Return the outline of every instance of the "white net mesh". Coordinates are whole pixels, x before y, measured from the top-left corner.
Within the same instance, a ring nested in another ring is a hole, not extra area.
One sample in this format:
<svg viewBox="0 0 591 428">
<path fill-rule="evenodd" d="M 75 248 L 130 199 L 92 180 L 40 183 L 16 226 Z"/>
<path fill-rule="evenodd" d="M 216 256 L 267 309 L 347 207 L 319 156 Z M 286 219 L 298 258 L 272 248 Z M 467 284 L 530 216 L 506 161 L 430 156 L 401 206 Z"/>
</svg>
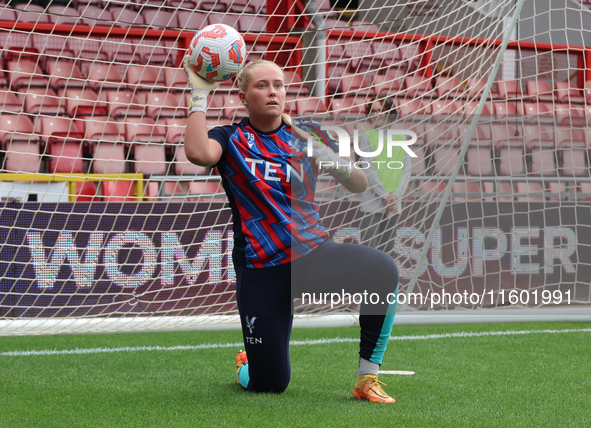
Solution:
<svg viewBox="0 0 591 428">
<path fill-rule="evenodd" d="M 590 304 L 591 261 L 588 257 L 591 187 L 589 168 L 589 56 L 583 45 L 589 37 L 587 5 L 578 3 L 528 2 L 513 29 L 510 24 L 517 3 L 511 0 L 397 2 L 261 1 L 87 1 L 71 2 L 0 2 L 0 38 L 2 69 L 0 76 L 0 197 L 0 320 L 3 334 L 191 327 L 235 318 L 235 277 L 230 256 L 233 236 L 225 195 L 215 171 L 189 163 L 183 145 L 189 98 L 186 76 L 180 65 L 194 32 L 207 24 L 224 23 L 239 29 L 247 44 L 247 60 L 266 58 L 284 67 L 287 87 L 286 111 L 362 131 L 373 127 L 367 115 L 374 101 L 392 100 L 399 115 L 388 127 L 413 130 L 418 135 L 409 186 L 405 188 L 397 225 L 375 232 L 400 267 L 402 296 L 419 268 L 410 307 L 428 310 L 512 306 Z M 367 209 L 374 201 L 347 192 L 327 175 L 321 177 L 317 194 L 323 220 L 333 240 L 370 244 L 360 224 L 374 213 Z M 208 127 L 231 123 L 244 116 L 233 81 L 221 84 L 209 98 Z M 459 155 L 487 82 L 495 80 L 463 159 Z M 490 76 L 507 30 L 514 30 L 497 74 Z M 437 225 L 432 224 L 447 185 L 453 190 Z M 311 316 L 331 312 L 321 305 L 299 308 Z M 425 259 L 421 253 L 431 228 L 434 232 Z M 459 176 L 451 174 L 460 163 Z"/>
</svg>

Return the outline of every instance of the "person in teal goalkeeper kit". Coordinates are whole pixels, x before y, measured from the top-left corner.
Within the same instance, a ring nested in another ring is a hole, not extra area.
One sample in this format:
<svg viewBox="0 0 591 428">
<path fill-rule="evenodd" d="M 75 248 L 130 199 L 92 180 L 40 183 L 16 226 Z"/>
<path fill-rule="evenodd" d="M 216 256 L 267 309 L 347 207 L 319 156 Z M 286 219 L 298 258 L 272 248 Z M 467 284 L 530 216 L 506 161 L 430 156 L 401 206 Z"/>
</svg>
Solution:
<svg viewBox="0 0 591 428">
<path fill-rule="evenodd" d="M 368 161 L 369 167 L 365 171 L 368 178 L 369 185 L 367 190 L 363 193 L 360 210 L 363 214 L 361 225 L 361 238 L 363 243 L 391 254 L 394 245 L 395 227 L 402 208 L 401 201 L 409 183 L 411 171 L 411 158 L 402 147 L 394 147 L 389 158 L 384 145 L 382 153 L 374 157 L 360 157 L 359 161 Z M 378 147 L 379 129 L 383 129 L 385 138 L 388 125 L 396 119 L 396 112 L 393 100 L 389 98 L 375 100 L 368 105 L 367 112 L 373 124 L 373 128 L 366 131 L 360 138 L 360 149 L 366 152 L 375 152 Z M 405 140 L 404 136 L 396 136 L 399 141 Z"/>
</svg>

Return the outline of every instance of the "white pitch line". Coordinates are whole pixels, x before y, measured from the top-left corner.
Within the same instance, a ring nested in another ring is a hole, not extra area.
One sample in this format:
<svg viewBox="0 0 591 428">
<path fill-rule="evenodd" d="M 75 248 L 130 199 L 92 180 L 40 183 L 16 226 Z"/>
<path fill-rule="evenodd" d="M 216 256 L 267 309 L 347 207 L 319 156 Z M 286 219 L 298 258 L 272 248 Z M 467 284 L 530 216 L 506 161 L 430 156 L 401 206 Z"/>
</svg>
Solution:
<svg viewBox="0 0 591 428">
<path fill-rule="evenodd" d="M 52 355 L 92 354 L 103 353 L 127 352 L 148 351 L 167 351 L 213 349 L 226 348 L 236 348 L 243 347 L 243 343 L 219 343 L 217 344 L 210 344 L 162 347 L 164 346 L 157 346 L 119 347 L 113 348 L 89 348 L 65 350 L 16 351 L 2 352 L 0 356 L 29 356 Z M 540 334 L 583 333 L 587 333 L 591 332 L 591 328 L 586 329 L 541 330 L 494 331 L 486 332 L 463 332 L 423 335 L 395 336 L 390 337 L 389 341 L 424 340 L 450 338 L 458 338 L 519 335 Z M 326 339 L 313 339 L 291 341 L 290 344 L 295 346 L 302 345 L 317 345 L 337 343 L 355 343 L 360 340 L 357 338 L 328 338 Z"/>
</svg>

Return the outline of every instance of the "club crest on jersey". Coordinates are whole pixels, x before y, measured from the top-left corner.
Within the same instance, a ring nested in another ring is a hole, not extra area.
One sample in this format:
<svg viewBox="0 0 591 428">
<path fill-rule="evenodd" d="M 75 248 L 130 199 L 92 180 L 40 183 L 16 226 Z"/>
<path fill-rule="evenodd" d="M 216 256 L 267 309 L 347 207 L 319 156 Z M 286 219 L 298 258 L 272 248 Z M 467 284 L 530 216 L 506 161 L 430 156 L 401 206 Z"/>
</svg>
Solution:
<svg viewBox="0 0 591 428">
<path fill-rule="evenodd" d="M 248 330 L 249 328 L 249 333 L 252 334 L 255 327 L 254 325 L 255 321 L 257 318 L 258 317 L 254 316 L 249 319 L 249 317 L 247 316 L 245 317 L 247 326 Z"/>
<path fill-rule="evenodd" d="M 249 132 L 245 132 L 245 135 L 247 139 L 247 142 L 250 148 L 252 148 L 255 143 L 255 139 L 253 134 Z"/>
</svg>

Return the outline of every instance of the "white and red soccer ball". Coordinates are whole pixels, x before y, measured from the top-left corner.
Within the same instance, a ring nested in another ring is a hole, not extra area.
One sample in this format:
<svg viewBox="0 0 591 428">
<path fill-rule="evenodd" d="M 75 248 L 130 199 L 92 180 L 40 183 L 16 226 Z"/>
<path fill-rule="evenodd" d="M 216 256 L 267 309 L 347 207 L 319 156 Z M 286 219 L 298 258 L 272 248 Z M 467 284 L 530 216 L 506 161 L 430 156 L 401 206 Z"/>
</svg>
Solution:
<svg viewBox="0 0 591 428">
<path fill-rule="evenodd" d="M 246 48 L 245 43 L 241 35 L 233 28 L 224 24 L 212 24 L 202 29 L 196 33 L 191 41 L 189 49 L 189 64 L 193 71 L 203 78 L 212 81 L 222 81 L 230 79 L 236 76 L 243 64 L 246 56 Z"/>
</svg>

